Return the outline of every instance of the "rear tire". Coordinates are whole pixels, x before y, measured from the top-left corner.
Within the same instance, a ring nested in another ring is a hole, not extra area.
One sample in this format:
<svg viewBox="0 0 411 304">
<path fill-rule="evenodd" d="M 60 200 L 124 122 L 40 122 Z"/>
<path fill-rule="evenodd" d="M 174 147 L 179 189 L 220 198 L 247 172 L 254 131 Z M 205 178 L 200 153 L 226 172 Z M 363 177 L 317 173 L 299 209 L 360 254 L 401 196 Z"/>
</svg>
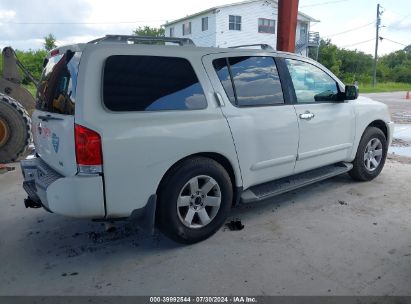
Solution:
<svg viewBox="0 0 411 304">
<path fill-rule="evenodd" d="M 8 96 L 0 93 L 0 163 L 6 163 L 15 161 L 24 154 L 28 146 L 32 139 L 31 124 L 31 120 L 27 112 L 19 102 Z"/>
<path fill-rule="evenodd" d="M 224 223 L 230 211 L 233 198 L 233 191 L 231 181 L 229 176 L 225 169 L 218 163 L 211 159 L 203 157 L 195 157 L 182 162 L 170 171 L 164 179 L 158 191 L 157 218 L 156 217 L 159 228 L 168 237 L 180 243 L 187 244 L 195 243 L 206 239 L 218 231 Z"/>
<path fill-rule="evenodd" d="M 355 159 L 352 163 L 353 167 L 349 173 L 352 178 L 359 181 L 369 181 L 377 177 L 383 169 L 387 154 L 388 147 L 386 138 L 383 132 L 379 128 L 373 127 L 369 127 L 365 130 L 358 147 Z"/>
</svg>

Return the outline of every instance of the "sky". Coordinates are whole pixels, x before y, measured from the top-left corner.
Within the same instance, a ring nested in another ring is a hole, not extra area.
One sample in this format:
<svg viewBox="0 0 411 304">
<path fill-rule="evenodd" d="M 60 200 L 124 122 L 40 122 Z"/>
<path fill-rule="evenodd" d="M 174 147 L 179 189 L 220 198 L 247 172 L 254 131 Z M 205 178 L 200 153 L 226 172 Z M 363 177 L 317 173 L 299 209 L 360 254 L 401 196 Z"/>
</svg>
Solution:
<svg viewBox="0 0 411 304">
<path fill-rule="evenodd" d="M 17 49 L 25 50 L 42 48 L 45 36 L 51 32 L 57 39 L 57 44 L 62 45 L 70 43 L 86 42 L 108 34 L 131 34 L 136 27 L 146 25 L 157 27 L 165 23 L 211 7 L 237 2 L 239 0 L 209 0 L 205 1 L 191 0 L 159 0 L 155 1 L 125 0 L 72 0 L 68 1 L 46 0 L 0 0 L 0 48 L 9 45 Z M 381 4 L 383 13 L 382 17 L 380 36 L 384 38 L 380 43 L 379 56 L 403 48 L 411 43 L 411 0 L 299 0 L 299 10 L 320 21 L 312 25 L 311 30 L 319 32 L 321 37 L 328 38 L 337 45 L 352 50 L 356 49 L 374 55 L 375 41 L 375 24 L 377 3 Z"/>
</svg>

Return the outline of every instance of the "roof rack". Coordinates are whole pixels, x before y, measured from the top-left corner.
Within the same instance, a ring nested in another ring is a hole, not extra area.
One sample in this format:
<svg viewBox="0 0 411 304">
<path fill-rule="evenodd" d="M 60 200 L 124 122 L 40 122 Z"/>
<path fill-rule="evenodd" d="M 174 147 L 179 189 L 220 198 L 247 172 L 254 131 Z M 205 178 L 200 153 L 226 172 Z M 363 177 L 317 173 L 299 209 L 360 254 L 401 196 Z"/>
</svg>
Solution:
<svg viewBox="0 0 411 304">
<path fill-rule="evenodd" d="M 187 38 L 164 37 L 145 36 L 125 35 L 107 35 L 105 36 L 88 42 L 88 44 L 97 44 L 107 42 L 129 43 L 132 44 L 148 42 L 166 42 L 173 43 L 177 44 L 181 46 L 195 46 L 194 42 L 191 39 Z"/>
<path fill-rule="evenodd" d="M 232 46 L 228 48 L 240 48 L 245 47 L 260 46 L 262 50 L 273 50 L 273 47 L 267 44 L 251 44 L 247 45 L 244 45 Z"/>
</svg>

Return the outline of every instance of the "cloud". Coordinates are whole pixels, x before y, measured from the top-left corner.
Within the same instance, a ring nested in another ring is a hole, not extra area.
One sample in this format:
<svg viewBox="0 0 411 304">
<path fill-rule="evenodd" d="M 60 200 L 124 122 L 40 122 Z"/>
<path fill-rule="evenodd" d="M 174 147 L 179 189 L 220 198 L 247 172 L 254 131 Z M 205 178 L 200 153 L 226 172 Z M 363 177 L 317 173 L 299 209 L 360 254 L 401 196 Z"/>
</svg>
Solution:
<svg viewBox="0 0 411 304">
<path fill-rule="evenodd" d="M 100 31 L 93 30 L 82 24 L 60 24 L 66 22 L 83 22 L 91 13 L 92 8 L 88 3 L 81 0 L 59 1 L 33 1 L 29 2 L 22 0 L 15 0 L 11 1 L 5 1 L 0 4 L 0 16 L 3 20 L 0 22 L 1 40 L 1 46 L 8 45 L 12 45 L 13 47 L 26 45 L 22 48 L 36 48 L 40 47 L 44 37 L 50 33 L 63 40 L 75 33 L 84 33 L 88 35 L 96 34 Z M 40 24 L 43 22 L 51 22 L 57 24 Z M 36 24 L 26 24 L 28 23 L 38 23 Z"/>
</svg>

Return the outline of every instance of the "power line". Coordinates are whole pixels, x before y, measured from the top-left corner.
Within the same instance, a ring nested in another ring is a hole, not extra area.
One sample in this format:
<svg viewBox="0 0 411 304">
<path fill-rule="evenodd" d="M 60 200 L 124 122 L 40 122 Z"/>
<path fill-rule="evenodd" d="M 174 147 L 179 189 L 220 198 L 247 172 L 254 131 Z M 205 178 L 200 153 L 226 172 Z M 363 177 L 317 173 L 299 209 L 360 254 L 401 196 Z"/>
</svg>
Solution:
<svg viewBox="0 0 411 304">
<path fill-rule="evenodd" d="M 326 2 L 316 3 L 300 6 L 300 8 L 311 7 L 313 7 L 323 5 L 338 3 L 343 2 L 350 1 L 348 0 L 337 0 L 335 1 L 330 1 Z"/>
<path fill-rule="evenodd" d="M 404 46 L 408 46 L 408 45 L 398 42 L 392 40 L 384 37 L 379 36 L 381 37 L 379 37 L 381 41 L 384 40 L 390 41 L 390 42 L 398 44 Z"/>
<path fill-rule="evenodd" d="M 324 37 L 328 38 L 336 36 L 350 32 L 363 28 L 364 28 L 372 24 L 374 24 L 375 20 L 374 20 L 371 22 L 358 27 L 354 28 L 341 32 L 329 35 L 325 35 Z"/>
<path fill-rule="evenodd" d="M 354 46 L 366 43 L 374 40 L 374 38 L 373 38 L 371 39 L 370 39 L 363 41 L 347 45 L 341 46 L 341 48 L 351 47 Z"/>
</svg>

